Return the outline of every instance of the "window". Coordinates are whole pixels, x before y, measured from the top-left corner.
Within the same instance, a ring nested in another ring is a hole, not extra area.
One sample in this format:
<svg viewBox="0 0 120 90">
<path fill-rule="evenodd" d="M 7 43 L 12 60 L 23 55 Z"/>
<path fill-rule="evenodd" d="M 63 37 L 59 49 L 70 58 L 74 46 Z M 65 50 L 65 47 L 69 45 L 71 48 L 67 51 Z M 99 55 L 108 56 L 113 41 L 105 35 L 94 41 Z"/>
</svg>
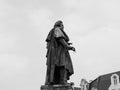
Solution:
<svg viewBox="0 0 120 90">
<path fill-rule="evenodd" d="M 117 77 L 115 76 L 113 76 L 114 85 L 117 85 Z"/>
<path fill-rule="evenodd" d="M 111 77 L 111 84 L 114 85 L 118 85 L 119 83 L 119 76 L 117 74 L 113 74 Z"/>
</svg>

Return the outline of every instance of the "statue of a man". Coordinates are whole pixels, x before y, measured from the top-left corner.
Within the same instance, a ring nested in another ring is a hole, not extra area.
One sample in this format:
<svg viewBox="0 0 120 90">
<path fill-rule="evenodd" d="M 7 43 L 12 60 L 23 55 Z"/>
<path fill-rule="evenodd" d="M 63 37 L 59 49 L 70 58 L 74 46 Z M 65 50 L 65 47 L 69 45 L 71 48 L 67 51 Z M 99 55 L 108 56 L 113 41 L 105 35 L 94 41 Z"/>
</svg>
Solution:
<svg viewBox="0 0 120 90">
<path fill-rule="evenodd" d="M 47 63 L 46 63 L 47 65 L 46 80 L 45 84 L 47 85 L 60 84 L 67 84 L 67 80 L 69 80 L 69 77 L 74 73 L 73 68 L 72 62 L 70 57 L 69 50 L 71 50 L 75 51 L 75 48 L 69 45 L 72 43 L 69 43 L 69 38 L 65 32 L 64 33 L 64 29 L 63 22 L 60 20 L 56 22 L 53 28 L 49 33 L 46 40 L 47 44 L 47 53 L 46 55 L 47 59 Z"/>
</svg>

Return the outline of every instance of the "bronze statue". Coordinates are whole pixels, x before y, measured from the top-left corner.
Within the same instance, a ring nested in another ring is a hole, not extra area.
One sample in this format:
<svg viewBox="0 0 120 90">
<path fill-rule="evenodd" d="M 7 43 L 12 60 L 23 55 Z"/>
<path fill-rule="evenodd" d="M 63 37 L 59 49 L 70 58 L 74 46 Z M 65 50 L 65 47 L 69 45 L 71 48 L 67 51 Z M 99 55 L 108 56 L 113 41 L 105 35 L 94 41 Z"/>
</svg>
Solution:
<svg viewBox="0 0 120 90">
<path fill-rule="evenodd" d="M 47 51 L 46 58 L 47 56 L 47 61 L 46 66 L 47 64 L 46 80 L 45 84 L 47 85 L 62 84 L 67 84 L 67 80 L 69 80 L 69 77 L 74 73 L 73 68 L 72 62 L 70 57 L 69 50 L 71 50 L 75 51 L 75 48 L 71 46 L 70 47 L 71 43 L 69 43 L 69 38 L 65 32 L 64 33 L 64 29 L 63 22 L 60 20 L 56 22 L 53 28 L 49 33 L 46 40 L 47 44 Z"/>
</svg>

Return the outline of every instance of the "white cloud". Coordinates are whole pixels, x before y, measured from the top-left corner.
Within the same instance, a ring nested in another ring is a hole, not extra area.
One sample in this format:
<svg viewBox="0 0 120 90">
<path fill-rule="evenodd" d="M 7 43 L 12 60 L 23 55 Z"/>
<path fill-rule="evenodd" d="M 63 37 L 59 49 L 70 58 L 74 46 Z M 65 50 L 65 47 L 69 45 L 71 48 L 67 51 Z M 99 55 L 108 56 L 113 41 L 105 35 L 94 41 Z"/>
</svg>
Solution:
<svg viewBox="0 0 120 90">
<path fill-rule="evenodd" d="M 4 33 L 6 32 L 0 34 L 0 44 L 1 42 L 0 47 L 0 53 L 4 53 L 9 51 L 9 50 L 13 51 L 11 50 L 14 49 L 16 44 L 17 36 L 16 37 L 15 33 Z"/>
<path fill-rule="evenodd" d="M 119 38 L 120 40 L 120 31 L 115 30 L 108 27 L 107 27 L 100 28 L 102 29 L 89 33 L 87 36 L 81 37 L 76 37 L 78 38 L 74 39 L 74 42 L 77 52 L 75 56 L 73 55 L 72 55 L 74 66 L 76 73 L 74 76 L 79 76 L 75 78 L 86 78 L 87 80 L 94 79 L 100 75 L 106 74 L 112 72 L 119 71 L 120 65 L 119 67 L 120 59 L 119 55 L 120 53 L 120 46 L 119 48 L 120 43 Z M 77 85 L 79 83 L 74 77 L 74 79 Z"/>
<path fill-rule="evenodd" d="M 22 76 L 26 74 L 29 75 L 27 74 L 28 66 L 29 62 L 28 64 L 28 58 L 26 57 L 20 56 L 16 54 L 0 54 L 0 70 L 1 72 L 0 77 L 1 75 L 0 79 L 0 83 L 1 85 L 0 89 L 5 89 L 3 90 L 10 89 L 14 89 L 14 90 L 20 85 L 17 85 L 21 83 L 19 82 L 18 82 L 20 78 L 23 82 L 22 83 L 24 83 L 26 77 L 24 76 Z M 7 84 L 7 88 L 6 86 Z"/>
<path fill-rule="evenodd" d="M 73 15 L 72 18 L 69 19 L 71 19 L 78 18 L 78 21 L 80 17 L 81 19 L 82 17 L 82 21 L 80 21 L 84 23 L 84 20 L 88 19 L 89 20 L 93 22 L 93 24 L 98 25 L 110 24 L 119 23 L 120 25 L 120 12 L 118 12 L 120 8 L 120 1 L 118 0 L 115 1 L 111 0 L 100 0 L 102 1 L 94 0 L 80 0 L 82 1 L 74 0 L 62 0 L 63 6 L 64 8 L 65 6 L 65 11 L 66 9 L 69 15 L 71 14 Z M 74 23 L 76 21 L 75 19 Z M 76 16 L 77 14 L 77 18 Z"/>
<path fill-rule="evenodd" d="M 72 14 L 71 14 L 64 17 L 65 25 L 65 29 L 72 34 L 76 34 L 75 36 L 80 36 L 85 34 L 92 30 L 94 30 L 94 27 L 96 27 L 96 25 L 93 21 L 88 18 L 82 16 L 76 13 Z M 70 35 L 72 36 L 74 35 Z"/>
<path fill-rule="evenodd" d="M 44 37 L 46 38 L 46 36 L 50 30 L 53 26 L 52 27 L 53 23 L 53 18 L 54 16 L 51 10 L 43 8 L 41 9 L 35 10 L 29 14 L 29 18 L 31 22 L 31 23 L 35 29 L 34 28 L 35 33 L 36 31 L 38 35 L 39 34 L 41 38 L 45 38 Z"/>
<path fill-rule="evenodd" d="M 61 0 L 61 4 L 65 5 L 63 6 L 67 8 L 65 9 L 70 8 L 77 8 L 79 5 L 80 1 L 78 0 Z"/>
<path fill-rule="evenodd" d="M 33 24 L 34 24 L 38 25 L 42 27 L 43 24 L 45 27 L 46 23 L 50 23 L 50 20 L 53 16 L 52 12 L 48 9 L 38 9 L 40 10 L 36 10 L 32 12 L 31 11 L 30 18 L 33 22 Z"/>
</svg>

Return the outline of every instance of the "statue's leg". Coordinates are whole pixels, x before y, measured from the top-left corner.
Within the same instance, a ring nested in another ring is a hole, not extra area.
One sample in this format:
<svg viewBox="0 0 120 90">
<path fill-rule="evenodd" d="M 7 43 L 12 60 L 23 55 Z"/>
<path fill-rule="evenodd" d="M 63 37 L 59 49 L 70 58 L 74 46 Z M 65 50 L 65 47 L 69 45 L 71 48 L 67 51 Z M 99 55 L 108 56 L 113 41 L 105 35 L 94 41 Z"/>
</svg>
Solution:
<svg viewBox="0 0 120 90">
<path fill-rule="evenodd" d="M 50 72 L 48 68 L 47 66 L 46 75 L 45 85 L 49 85 L 49 84 Z"/>
<path fill-rule="evenodd" d="M 61 66 L 60 69 L 60 84 L 67 84 L 67 72 L 64 66 Z"/>
<path fill-rule="evenodd" d="M 50 72 L 49 79 L 51 85 L 55 84 L 54 83 L 54 81 L 55 75 L 54 77 L 55 70 L 55 66 L 53 64 L 50 68 Z"/>
<path fill-rule="evenodd" d="M 60 69 L 57 65 L 55 68 L 54 78 L 54 82 L 55 84 L 59 84 L 60 78 Z"/>
<path fill-rule="evenodd" d="M 47 85 L 51 85 L 54 84 L 54 72 L 55 74 L 54 70 L 54 66 L 49 66 L 51 67 L 47 67 L 46 78 L 45 84 Z"/>
</svg>

